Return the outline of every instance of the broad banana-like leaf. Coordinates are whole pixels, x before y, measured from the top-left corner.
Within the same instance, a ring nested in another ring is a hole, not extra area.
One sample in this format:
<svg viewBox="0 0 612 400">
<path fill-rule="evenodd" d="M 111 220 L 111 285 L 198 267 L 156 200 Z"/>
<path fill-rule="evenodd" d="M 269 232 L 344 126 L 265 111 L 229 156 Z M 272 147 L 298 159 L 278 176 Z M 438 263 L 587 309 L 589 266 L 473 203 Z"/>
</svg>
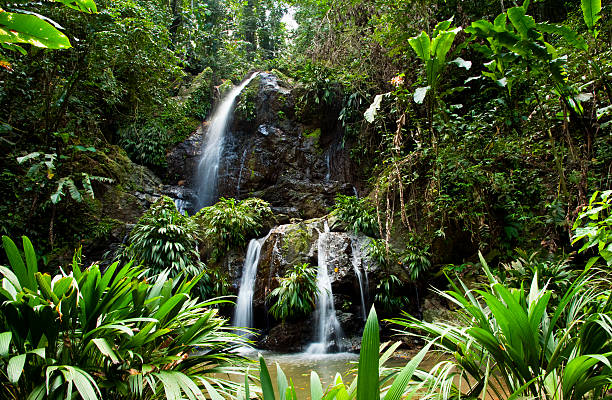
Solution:
<svg viewBox="0 0 612 400">
<path fill-rule="evenodd" d="M 450 19 L 443 21 L 439 22 L 434 29 L 432 37 L 434 37 L 438 36 L 440 32 L 448 30 L 452 22 L 453 18 L 452 16 Z"/>
<path fill-rule="evenodd" d="M 421 60 L 425 61 L 429 60 L 431 55 L 430 48 L 430 39 L 426 32 L 422 31 L 422 33 L 418 36 L 413 37 L 409 39 L 409 44 L 414 50 L 417 55 Z"/>
<path fill-rule="evenodd" d="M 0 333 L 0 357 L 7 357 L 9 353 L 9 349 L 11 341 L 12 336 L 12 332 L 2 332 L 4 333 Z"/>
<path fill-rule="evenodd" d="M 601 17 L 600 13 L 601 11 L 601 0 L 581 0 L 581 6 L 584 20 L 589 30 L 593 30 L 594 27 L 597 23 Z"/>
<path fill-rule="evenodd" d="M 7 367 L 7 377 L 11 383 L 17 383 L 23 371 L 27 355 L 28 354 L 20 354 L 12 357 L 9 361 Z"/>
<path fill-rule="evenodd" d="M 544 23 L 537 23 L 537 29 L 543 32 L 551 34 L 558 35 L 562 37 L 571 45 L 578 49 L 586 51 L 588 48 L 586 41 L 579 35 L 573 30 L 569 27 L 564 25 L 559 25 Z"/>
<path fill-rule="evenodd" d="M 31 282 L 34 280 L 33 276 L 30 276 L 29 272 L 21 256 L 17 247 L 13 241 L 7 236 L 3 236 L 2 239 L 4 248 L 11 267 L 14 273 L 17 277 L 21 286 L 26 287 L 32 290 L 36 290 L 35 283 Z"/>
<path fill-rule="evenodd" d="M 0 14 L 0 42 L 7 43 L 26 43 L 38 47 L 56 49 L 63 49 L 71 47 L 69 40 L 64 34 L 47 22 L 33 15 L 29 15 L 2 11 Z"/>
<path fill-rule="evenodd" d="M 508 9 L 507 13 L 510 20 L 513 25 L 517 31 L 524 40 L 532 40 L 536 39 L 540 35 L 535 31 L 536 25 L 534 18 L 525 14 L 525 9 L 522 7 L 515 7 Z"/>
</svg>

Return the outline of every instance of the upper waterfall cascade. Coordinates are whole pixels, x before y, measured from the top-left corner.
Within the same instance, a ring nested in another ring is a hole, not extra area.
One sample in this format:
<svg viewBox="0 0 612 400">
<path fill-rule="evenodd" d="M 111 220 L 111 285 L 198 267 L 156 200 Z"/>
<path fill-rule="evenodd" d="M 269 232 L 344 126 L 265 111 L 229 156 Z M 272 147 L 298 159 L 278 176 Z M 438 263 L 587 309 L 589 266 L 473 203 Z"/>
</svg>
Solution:
<svg viewBox="0 0 612 400">
<path fill-rule="evenodd" d="M 218 177 L 218 173 L 221 156 L 223 149 L 225 135 L 232 116 L 236 99 L 245 87 L 257 76 L 258 72 L 255 72 L 239 85 L 233 88 L 224 98 L 212 116 L 209 123 L 205 139 L 203 142 L 201 156 L 198 163 L 197 172 L 197 193 L 198 209 L 211 205 L 215 202 L 217 195 Z"/>
</svg>

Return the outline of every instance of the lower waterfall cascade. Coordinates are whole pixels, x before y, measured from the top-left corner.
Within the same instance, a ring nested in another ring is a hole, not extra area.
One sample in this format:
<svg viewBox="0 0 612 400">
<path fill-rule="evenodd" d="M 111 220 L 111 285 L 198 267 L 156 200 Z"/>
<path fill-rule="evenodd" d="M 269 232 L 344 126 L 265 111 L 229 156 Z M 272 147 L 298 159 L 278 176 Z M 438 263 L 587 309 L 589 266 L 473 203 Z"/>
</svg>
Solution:
<svg viewBox="0 0 612 400">
<path fill-rule="evenodd" d="M 342 340 L 344 336 L 339 322 L 337 318 L 334 304 L 334 300 L 328 268 L 328 249 L 326 241 L 330 234 L 330 229 L 326 220 L 324 223 L 324 231 L 320 232 L 317 245 L 318 251 L 318 263 L 317 278 L 318 294 L 316 304 L 316 310 L 315 341 L 308 346 L 306 352 L 313 354 L 322 354 L 327 352 L 330 345 L 335 344 L 339 352 L 343 350 Z"/>
</svg>

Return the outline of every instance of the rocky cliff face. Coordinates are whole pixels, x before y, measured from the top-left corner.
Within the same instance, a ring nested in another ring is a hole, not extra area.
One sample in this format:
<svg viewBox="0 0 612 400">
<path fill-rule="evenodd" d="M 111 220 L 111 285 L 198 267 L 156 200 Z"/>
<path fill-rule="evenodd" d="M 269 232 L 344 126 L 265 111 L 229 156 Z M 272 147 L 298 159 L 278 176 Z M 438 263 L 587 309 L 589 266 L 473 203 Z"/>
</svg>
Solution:
<svg viewBox="0 0 612 400">
<path fill-rule="evenodd" d="M 277 212 L 300 218 L 310 218 L 319 217 L 326 214 L 337 193 L 354 194 L 353 167 L 341 141 L 341 132 L 336 125 L 323 123 L 312 118 L 306 121 L 296 113 L 296 106 L 298 89 L 269 73 L 261 73 L 244 90 L 237 101 L 234 119 L 225 141 L 219 172 L 219 196 L 240 198 L 258 197 L 270 202 Z M 192 187 L 205 130 L 205 125 L 168 154 L 169 176 L 184 188 Z M 189 202 L 193 194 L 186 190 L 177 195 Z"/>
</svg>

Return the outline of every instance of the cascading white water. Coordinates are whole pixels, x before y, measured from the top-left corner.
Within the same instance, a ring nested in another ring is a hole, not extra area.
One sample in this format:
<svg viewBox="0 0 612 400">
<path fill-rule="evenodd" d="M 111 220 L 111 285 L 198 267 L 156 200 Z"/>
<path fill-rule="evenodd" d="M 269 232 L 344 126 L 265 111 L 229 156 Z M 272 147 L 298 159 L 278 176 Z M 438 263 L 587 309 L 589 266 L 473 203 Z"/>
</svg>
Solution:
<svg viewBox="0 0 612 400">
<path fill-rule="evenodd" d="M 197 178 L 197 183 L 198 208 L 200 208 L 211 205 L 215 202 L 217 194 L 217 187 L 219 164 L 223 148 L 225 132 L 230 121 L 236 98 L 241 92 L 256 76 L 259 72 L 255 72 L 242 83 L 231 90 L 221 102 L 211 118 L 208 127 L 205 140 L 203 142 L 202 153 L 198 165 Z"/>
<path fill-rule="evenodd" d="M 353 268 L 358 280 L 360 291 L 362 317 L 365 322 L 367 318 L 366 311 L 366 296 L 368 289 L 369 284 L 367 274 L 367 270 L 363 268 L 364 275 L 363 277 L 360 269 L 361 259 L 362 261 L 361 253 L 360 244 L 354 240 L 351 241 L 352 253 L 352 259 L 351 259 Z"/>
<path fill-rule="evenodd" d="M 252 239 L 249 243 L 243 267 L 239 291 L 234 313 L 233 325 L 237 327 L 246 327 L 250 328 L 254 326 L 253 321 L 253 311 L 252 302 L 255 286 L 255 282 L 262 244 L 265 238 L 261 239 Z"/>
<path fill-rule="evenodd" d="M 318 295 L 316 305 L 316 324 L 315 331 L 316 335 L 315 342 L 311 343 L 305 352 L 319 355 L 326 352 L 331 342 L 334 341 L 341 352 L 343 333 L 339 322 L 336 315 L 330 277 L 329 277 L 327 261 L 329 248 L 328 239 L 330 231 L 326 220 L 324 226 L 324 232 L 320 232 L 317 245 L 318 251 L 318 266 L 317 277 Z"/>
</svg>

